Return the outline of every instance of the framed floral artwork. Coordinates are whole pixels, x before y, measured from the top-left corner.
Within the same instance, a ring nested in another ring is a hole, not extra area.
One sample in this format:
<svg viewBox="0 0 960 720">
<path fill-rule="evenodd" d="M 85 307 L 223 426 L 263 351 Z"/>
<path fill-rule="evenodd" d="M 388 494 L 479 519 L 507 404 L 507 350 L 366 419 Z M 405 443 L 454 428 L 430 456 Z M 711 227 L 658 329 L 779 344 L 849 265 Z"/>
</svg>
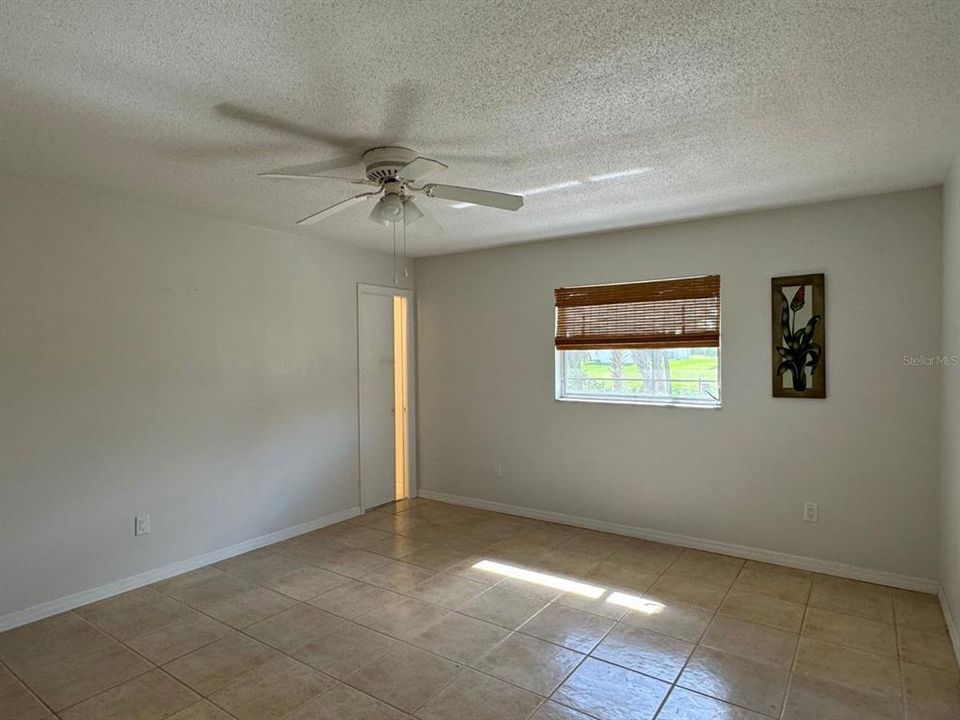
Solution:
<svg viewBox="0 0 960 720">
<path fill-rule="evenodd" d="M 772 278 L 771 284 L 772 312 L 772 385 L 773 397 L 826 398 L 825 328 L 824 287 L 825 277 L 823 273 Z"/>
</svg>

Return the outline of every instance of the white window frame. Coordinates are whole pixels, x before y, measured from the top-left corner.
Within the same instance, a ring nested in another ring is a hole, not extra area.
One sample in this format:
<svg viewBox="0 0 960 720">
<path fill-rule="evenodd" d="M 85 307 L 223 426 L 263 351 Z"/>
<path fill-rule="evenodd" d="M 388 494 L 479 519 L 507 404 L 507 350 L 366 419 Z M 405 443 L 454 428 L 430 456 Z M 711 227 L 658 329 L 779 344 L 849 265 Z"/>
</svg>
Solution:
<svg viewBox="0 0 960 720">
<path fill-rule="evenodd" d="M 670 400 L 663 398 L 621 395 L 567 395 L 564 356 L 564 350 L 554 349 L 555 359 L 555 400 L 565 402 L 670 407 L 708 409 L 722 409 L 722 353 L 718 346 L 717 361 L 717 389 L 718 397 L 716 401 L 711 400 L 707 401 L 694 399 Z"/>
</svg>

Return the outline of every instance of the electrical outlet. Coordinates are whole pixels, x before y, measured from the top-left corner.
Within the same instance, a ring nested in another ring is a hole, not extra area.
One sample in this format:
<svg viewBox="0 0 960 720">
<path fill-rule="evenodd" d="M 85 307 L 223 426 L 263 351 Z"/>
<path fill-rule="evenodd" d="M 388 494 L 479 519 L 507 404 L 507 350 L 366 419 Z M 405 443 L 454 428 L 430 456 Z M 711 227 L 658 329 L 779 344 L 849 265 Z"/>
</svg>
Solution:
<svg viewBox="0 0 960 720">
<path fill-rule="evenodd" d="M 501 463 L 498 462 L 494 464 L 494 472 L 496 477 L 503 477 L 503 469 Z"/>
<path fill-rule="evenodd" d="M 803 519 L 808 522 L 818 522 L 818 503 L 805 502 L 803 510 Z"/>
<path fill-rule="evenodd" d="M 150 533 L 150 518 L 149 513 L 145 515 L 141 515 L 135 516 L 135 536 L 145 535 Z"/>
</svg>

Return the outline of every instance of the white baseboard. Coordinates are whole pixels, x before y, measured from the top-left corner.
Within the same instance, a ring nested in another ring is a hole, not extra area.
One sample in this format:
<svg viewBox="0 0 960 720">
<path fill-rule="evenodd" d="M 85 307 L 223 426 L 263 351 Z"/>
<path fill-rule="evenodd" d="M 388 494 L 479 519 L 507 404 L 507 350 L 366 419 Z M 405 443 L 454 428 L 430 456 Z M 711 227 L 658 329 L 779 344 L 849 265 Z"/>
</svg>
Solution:
<svg viewBox="0 0 960 720">
<path fill-rule="evenodd" d="M 943 587 L 941 586 L 938 595 L 942 611 L 958 662 L 960 665 L 960 628 L 957 626 L 954 618 Z"/>
<path fill-rule="evenodd" d="M 585 528 L 718 553 L 830 575 L 849 578 L 894 587 L 933 594 L 939 592 L 940 586 L 937 580 L 868 569 L 842 563 L 717 541 L 565 514 L 438 492 L 421 488 L 417 496 L 432 500 Z"/>
<path fill-rule="evenodd" d="M 0 616 L 0 632 L 23 625 L 141 587 L 275 543 L 358 516 L 363 513 L 361 507 L 354 507 L 301 524 L 254 538 L 220 549 L 111 582 L 106 584 Z"/>
</svg>

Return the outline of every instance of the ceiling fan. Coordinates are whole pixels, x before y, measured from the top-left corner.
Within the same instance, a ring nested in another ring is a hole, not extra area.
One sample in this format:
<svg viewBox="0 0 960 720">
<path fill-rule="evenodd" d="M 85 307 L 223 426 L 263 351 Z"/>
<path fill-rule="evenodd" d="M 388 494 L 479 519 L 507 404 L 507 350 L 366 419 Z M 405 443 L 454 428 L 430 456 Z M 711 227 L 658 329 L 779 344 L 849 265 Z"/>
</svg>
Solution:
<svg viewBox="0 0 960 720">
<path fill-rule="evenodd" d="M 362 154 L 365 177 L 356 179 L 323 173 L 355 164 L 347 158 L 341 164 L 332 166 L 329 161 L 283 168 L 262 174 L 258 177 L 340 181 L 360 185 L 372 186 L 377 189 L 348 198 L 299 220 L 298 225 L 313 224 L 353 206 L 380 196 L 369 215 L 370 219 L 385 226 L 402 222 L 404 226 L 416 223 L 418 228 L 439 230 L 440 226 L 433 218 L 418 207 L 413 198 L 415 194 L 461 203 L 514 211 L 523 206 L 523 196 L 457 186 L 432 183 L 418 184 L 429 176 L 446 170 L 448 166 L 441 162 L 420 156 L 414 151 L 403 147 L 389 146 L 370 149 Z"/>
</svg>

